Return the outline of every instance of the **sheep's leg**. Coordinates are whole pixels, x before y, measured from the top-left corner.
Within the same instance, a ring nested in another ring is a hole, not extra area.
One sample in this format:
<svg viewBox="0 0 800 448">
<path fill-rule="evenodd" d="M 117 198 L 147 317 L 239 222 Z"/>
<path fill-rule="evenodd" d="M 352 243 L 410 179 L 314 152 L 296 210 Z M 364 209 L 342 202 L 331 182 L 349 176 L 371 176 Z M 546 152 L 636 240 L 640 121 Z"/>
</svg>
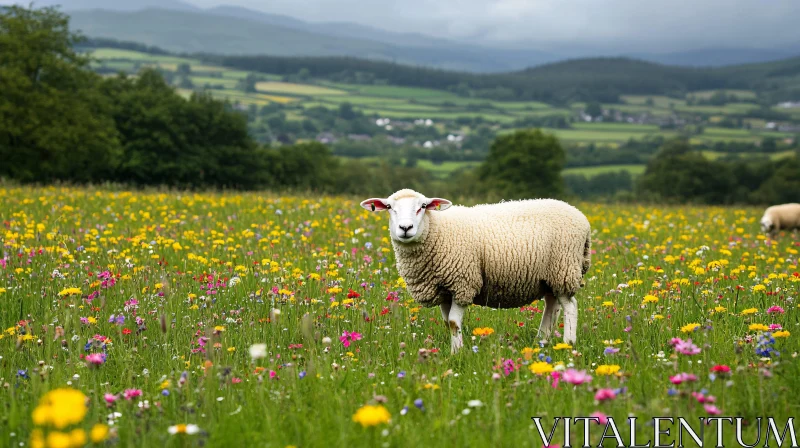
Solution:
<svg viewBox="0 0 800 448">
<path fill-rule="evenodd" d="M 443 318 L 446 324 L 449 320 L 449 316 L 451 308 L 451 301 L 447 301 L 440 304 L 440 307 Z"/>
<path fill-rule="evenodd" d="M 544 296 L 545 304 L 542 319 L 538 332 L 539 339 L 547 341 L 550 337 L 553 329 L 558 322 L 561 308 L 555 296 L 549 293 Z"/>
<path fill-rule="evenodd" d="M 578 313 L 577 301 L 574 297 L 564 296 L 559 296 L 558 299 L 564 311 L 564 341 L 570 344 L 574 344 L 576 341 L 577 323 Z"/>
<path fill-rule="evenodd" d="M 450 306 L 449 316 L 448 316 L 451 333 L 451 351 L 454 353 L 458 352 L 463 346 L 462 329 L 462 321 L 464 313 L 464 308 L 453 301 Z"/>
</svg>

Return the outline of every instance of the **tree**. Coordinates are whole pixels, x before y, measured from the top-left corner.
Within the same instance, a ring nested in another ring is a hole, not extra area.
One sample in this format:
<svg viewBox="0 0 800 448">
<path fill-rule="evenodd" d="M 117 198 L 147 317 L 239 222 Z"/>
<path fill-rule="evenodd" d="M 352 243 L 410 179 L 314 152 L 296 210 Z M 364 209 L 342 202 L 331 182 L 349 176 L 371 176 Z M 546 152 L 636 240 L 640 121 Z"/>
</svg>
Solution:
<svg viewBox="0 0 800 448">
<path fill-rule="evenodd" d="M 603 115 L 602 106 L 597 102 L 591 102 L 586 105 L 585 112 L 586 114 L 593 118 L 601 117 Z"/>
<path fill-rule="evenodd" d="M 645 173 L 640 177 L 638 186 L 641 192 L 665 201 L 678 202 L 725 203 L 730 197 L 729 192 L 733 190 L 735 181 L 729 165 L 722 163 L 716 163 L 707 159 L 699 152 L 692 149 L 687 140 L 683 139 L 671 141 L 664 145 L 658 154 L 648 163 Z"/>
<path fill-rule="evenodd" d="M 112 112 L 124 151 L 124 160 L 117 173 L 117 178 L 124 182 L 147 185 L 202 186 L 224 186 L 250 188 L 259 185 L 263 158 L 248 135 L 246 115 L 229 111 L 225 103 L 213 99 L 207 94 L 193 94 L 189 101 L 178 95 L 155 70 L 145 70 L 135 79 L 123 76 L 105 80 L 101 88 L 106 96 L 114 99 L 115 106 Z"/>
<path fill-rule="evenodd" d="M 543 197 L 555 197 L 563 194 L 563 182 L 561 174 L 565 161 L 565 152 L 555 136 L 537 130 L 520 130 L 510 134 L 498 137 L 491 145 L 488 156 L 478 170 L 482 185 L 489 191 L 508 199 Z"/>
<path fill-rule="evenodd" d="M 82 40 L 81 36 L 69 30 L 67 16 L 52 8 L 30 9 L 14 6 L 0 7 L 0 161 L 0 175 L 25 181 L 75 180 L 84 182 L 97 181 L 108 177 L 120 160 L 118 134 L 108 113 L 112 103 L 95 89 L 99 76 L 87 70 L 91 59 L 74 51 L 73 46 Z"/>
</svg>

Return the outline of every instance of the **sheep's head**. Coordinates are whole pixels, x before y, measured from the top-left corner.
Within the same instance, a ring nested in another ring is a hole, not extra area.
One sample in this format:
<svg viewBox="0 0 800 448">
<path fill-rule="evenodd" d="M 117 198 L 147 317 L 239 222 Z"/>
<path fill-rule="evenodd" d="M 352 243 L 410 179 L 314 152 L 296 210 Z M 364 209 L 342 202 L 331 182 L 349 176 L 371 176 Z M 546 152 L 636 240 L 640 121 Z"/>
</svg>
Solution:
<svg viewBox="0 0 800 448">
<path fill-rule="evenodd" d="M 768 215 L 764 215 L 760 220 L 761 230 L 764 233 L 770 233 L 773 229 L 773 224 L 772 220 Z"/>
<path fill-rule="evenodd" d="M 427 210 L 447 210 L 452 204 L 449 200 L 440 198 L 428 198 L 421 194 L 409 189 L 403 189 L 386 198 L 370 198 L 360 203 L 362 207 L 371 211 L 388 211 L 390 216 L 390 233 L 393 240 L 403 243 L 409 243 L 418 241 L 424 233 L 424 227 L 428 223 L 424 218 Z"/>
</svg>

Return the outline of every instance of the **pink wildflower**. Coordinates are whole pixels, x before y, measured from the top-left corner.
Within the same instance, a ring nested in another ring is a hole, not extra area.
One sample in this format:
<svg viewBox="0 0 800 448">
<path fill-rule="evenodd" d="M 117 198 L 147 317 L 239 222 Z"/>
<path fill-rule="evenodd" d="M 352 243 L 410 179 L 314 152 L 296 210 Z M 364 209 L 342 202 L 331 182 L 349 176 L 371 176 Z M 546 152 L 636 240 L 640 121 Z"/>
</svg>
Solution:
<svg viewBox="0 0 800 448">
<path fill-rule="evenodd" d="M 557 388 L 561 376 L 560 372 L 556 371 L 551 372 L 552 383 L 553 384 L 551 384 L 553 388 Z"/>
<path fill-rule="evenodd" d="M 113 405 L 119 398 L 119 396 L 108 393 L 105 393 L 103 397 L 109 407 Z"/>
<path fill-rule="evenodd" d="M 142 395 L 142 391 L 139 389 L 126 389 L 123 394 L 123 397 L 127 400 L 131 400 L 136 397 L 138 397 Z"/>
<path fill-rule="evenodd" d="M 714 405 L 709 404 L 705 404 L 707 405 L 704 405 L 704 408 L 707 413 L 711 415 L 718 415 L 722 413 L 721 409 L 720 409 Z"/>
<path fill-rule="evenodd" d="M 584 370 L 580 371 L 573 369 L 567 369 L 562 375 L 562 379 L 567 382 L 574 385 L 579 385 L 590 382 L 593 378 Z"/>
<path fill-rule="evenodd" d="M 767 314 L 783 314 L 785 311 L 782 307 L 778 306 L 772 306 L 767 310 Z"/>
<path fill-rule="evenodd" d="M 685 382 L 693 382 L 698 380 L 697 376 L 693 374 L 687 373 L 680 373 L 676 375 L 669 377 L 670 382 L 676 385 L 681 384 Z"/>
<path fill-rule="evenodd" d="M 106 362 L 106 353 L 93 353 L 86 356 L 85 360 L 89 365 L 93 365 L 98 366 Z"/>
<path fill-rule="evenodd" d="M 783 329 L 781 324 L 770 324 L 768 327 L 770 331 L 774 331 Z"/>
<path fill-rule="evenodd" d="M 342 335 L 339 339 L 343 344 L 346 348 L 350 346 L 351 342 L 357 341 L 363 338 L 362 337 L 361 333 L 344 331 Z"/>
<path fill-rule="evenodd" d="M 693 355 L 701 353 L 701 349 L 692 343 L 691 339 L 687 339 L 686 341 L 681 340 L 678 338 L 674 338 L 680 341 L 674 345 L 675 351 L 681 354 L 688 355 Z"/>
<path fill-rule="evenodd" d="M 595 400 L 602 402 L 603 401 L 610 400 L 614 399 L 616 395 L 614 391 L 614 390 L 605 388 L 607 389 L 598 389 L 595 395 Z"/>
<path fill-rule="evenodd" d="M 591 412 L 590 417 L 598 418 L 597 424 L 602 425 L 606 425 L 608 421 L 608 416 L 599 411 L 596 411 L 592 413 Z"/>
</svg>

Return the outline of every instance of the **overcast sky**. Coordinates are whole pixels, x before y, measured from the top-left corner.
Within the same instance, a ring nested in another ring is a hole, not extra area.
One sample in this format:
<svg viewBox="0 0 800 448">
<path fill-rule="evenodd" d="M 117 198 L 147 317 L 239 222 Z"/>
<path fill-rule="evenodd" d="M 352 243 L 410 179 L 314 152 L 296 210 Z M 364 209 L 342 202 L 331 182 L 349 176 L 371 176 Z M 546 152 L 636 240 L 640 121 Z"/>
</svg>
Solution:
<svg viewBox="0 0 800 448">
<path fill-rule="evenodd" d="M 233 4 L 267 12 L 285 14 L 311 21 L 350 21 L 396 31 L 413 31 L 445 37 L 532 45 L 562 43 L 601 47 L 611 45 L 621 50 L 635 51 L 641 49 L 668 51 L 690 48 L 725 47 L 766 47 L 788 43 L 800 43 L 800 0 L 507 0 L 183 0 L 204 7 L 222 4 Z"/>
</svg>

